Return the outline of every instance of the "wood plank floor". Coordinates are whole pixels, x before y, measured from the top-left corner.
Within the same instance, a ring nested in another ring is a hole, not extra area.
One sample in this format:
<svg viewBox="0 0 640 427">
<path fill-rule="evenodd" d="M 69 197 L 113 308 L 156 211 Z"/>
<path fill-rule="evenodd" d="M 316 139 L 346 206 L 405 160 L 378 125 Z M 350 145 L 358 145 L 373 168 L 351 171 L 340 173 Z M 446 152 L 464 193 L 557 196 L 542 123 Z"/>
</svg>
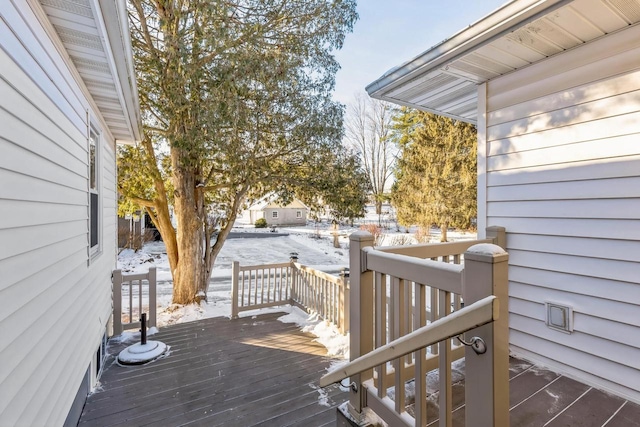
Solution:
<svg viewBox="0 0 640 427">
<path fill-rule="evenodd" d="M 313 340 L 311 335 L 302 333 L 295 324 L 286 324 L 275 320 L 283 314 L 267 314 L 259 317 L 230 320 L 226 318 L 214 318 L 167 327 L 148 339 L 162 341 L 171 347 L 169 356 L 144 366 L 124 367 L 111 363 L 100 378 L 102 390 L 89 396 L 80 420 L 79 426 L 199 426 L 277 426 L 298 425 L 319 426 L 335 424 L 335 407 L 346 398 L 336 385 L 319 390 L 317 382 L 331 362 L 324 347 Z M 110 353 L 116 354 L 125 346 L 110 347 Z"/>
<path fill-rule="evenodd" d="M 514 427 L 640 427 L 640 406 L 621 398 L 596 389 L 567 377 L 512 357 L 510 361 L 510 425 Z M 453 401 L 454 414 L 453 427 L 464 427 L 465 421 L 464 388 L 464 362 L 456 362 L 456 372 L 454 372 Z M 438 426 L 438 417 L 437 393 L 432 388 L 427 410 L 429 426 Z M 437 384 L 437 376 L 427 381 L 432 384 Z M 456 381 L 456 377 L 461 379 Z"/>
<path fill-rule="evenodd" d="M 325 355 L 327 350 L 293 324 L 285 324 L 276 320 L 283 314 L 274 313 L 252 318 L 232 320 L 225 318 L 208 319 L 164 328 L 150 339 L 161 341 L 171 346 L 169 356 L 144 366 L 122 367 L 110 361 L 101 378 L 102 390 L 89 396 L 80 420 L 80 426 L 260 426 L 303 426 L 307 427 L 334 426 L 336 418 L 335 407 L 348 399 L 348 394 L 334 385 L 322 390 L 316 384 L 331 362 Z M 640 406 L 513 357 L 510 362 L 510 391 L 511 427 L 573 427 L 640 427 Z M 456 362 L 453 391 L 454 427 L 463 426 L 465 419 L 464 392 L 464 362 Z M 428 424 L 437 426 L 437 374 L 431 372 L 428 377 L 431 395 L 428 401 Z M 116 355 L 125 345 L 110 346 L 110 353 Z"/>
</svg>

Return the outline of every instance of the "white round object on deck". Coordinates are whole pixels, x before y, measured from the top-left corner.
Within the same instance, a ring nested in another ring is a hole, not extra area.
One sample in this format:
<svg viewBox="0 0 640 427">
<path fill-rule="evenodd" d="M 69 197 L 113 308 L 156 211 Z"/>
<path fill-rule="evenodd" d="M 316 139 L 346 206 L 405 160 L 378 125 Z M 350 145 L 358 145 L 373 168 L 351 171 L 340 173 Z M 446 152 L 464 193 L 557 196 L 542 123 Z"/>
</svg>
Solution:
<svg viewBox="0 0 640 427">
<path fill-rule="evenodd" d="M 159 341 L 147 341 L 147 343 L 143 345 L 139 343 L 130 346 L 121 351 L 117 357 L 117 361 L 122 364 L 129 365 L 138 365 L 147 363 L 158 358 L 167 352 L 167 345 Z"/>
</svg>

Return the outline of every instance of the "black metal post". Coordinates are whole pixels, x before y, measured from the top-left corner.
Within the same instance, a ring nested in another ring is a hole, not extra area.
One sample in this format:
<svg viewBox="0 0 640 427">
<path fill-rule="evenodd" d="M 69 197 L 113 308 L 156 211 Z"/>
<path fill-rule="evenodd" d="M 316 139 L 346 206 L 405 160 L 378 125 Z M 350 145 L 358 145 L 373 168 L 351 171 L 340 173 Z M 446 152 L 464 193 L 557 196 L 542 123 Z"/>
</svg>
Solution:
<svg viewBox="0 0 640 427">
<path fill-rule="evenodd" d="M 147 342 L 147 331 L 146 324 L 147 320 L 146 317 L 146 313 L 142 313 L 141 316 L 141 345 L 145 345 Z"/>
</svg>

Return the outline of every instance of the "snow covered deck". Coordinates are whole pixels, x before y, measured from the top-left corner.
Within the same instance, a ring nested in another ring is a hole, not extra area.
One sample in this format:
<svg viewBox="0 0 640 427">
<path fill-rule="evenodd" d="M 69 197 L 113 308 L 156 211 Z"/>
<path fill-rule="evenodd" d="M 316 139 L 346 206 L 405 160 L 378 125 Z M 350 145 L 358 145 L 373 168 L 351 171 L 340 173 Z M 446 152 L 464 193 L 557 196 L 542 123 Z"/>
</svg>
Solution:
<svg viewBox="0 0 640 427">
<path fill-rule="evenodd" d="M 270 313 L 254 318 L 212 318 L 165 327 L 152 339 L 162 341 L 171 346 L 170 355 L 145 366 L 123 367 L 108 362 L 101 379 L 101 390 L 88 397 L 79 426 L 151 425 L 176 426 L 180 425 L 227 426 L 334 426 L 336 419 L 335 407 L 348 399 L 348 394 L 334 385 L 323 390 L 318 388 L 318 380 L 333 361 L 325 356 L 326 349 L 294 324 L 276 321 L 283 313 Z M 511 427 L 561 426 L 626 427 L 640 426 L 640 406 L 513 357 L 510 361 L 510 391 Z M 453 378 L 454 426 L 464 426 L 464 361 L 455 363 Z M 432 395 L 428 403 L 428 425 L 437 425 L 438 409 Z M 125 345 L 111 346 L 109 352 L 116 355 Z M 430 378 L 430 385 L 437 385 L 437 380 Z"/>
</svg>

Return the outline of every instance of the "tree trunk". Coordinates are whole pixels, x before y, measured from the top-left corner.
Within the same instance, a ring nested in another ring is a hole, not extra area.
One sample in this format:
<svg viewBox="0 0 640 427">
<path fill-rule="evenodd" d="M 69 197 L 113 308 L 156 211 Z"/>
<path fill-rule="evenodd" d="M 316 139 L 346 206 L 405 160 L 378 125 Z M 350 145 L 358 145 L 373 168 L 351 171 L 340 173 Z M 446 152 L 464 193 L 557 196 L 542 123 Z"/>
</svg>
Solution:
<svg viewBox="0 0 640 427">
<path fill-rule="evenodd" d="M 206 273 L 204 243 L 205 239 L 204 230 L 205 210 L 200 188 L 196 188 L 196 175 L 192 171 L 181 168 L 174 161 L 175 211 L 178 220 L 176 238 L 179 257 L 173 275 L 173 304 L 184 304 L 197 303 L 204 297 L 197 291 L 204 287 L 207 280 Z"/>
<path fill-rule="evenodd" d="M 448 224 L 445 224 L 441 225 L 441 237 L 440 242 L 446 242 L 448 241 L 447 238 Z"/>
<path fill-rule="evenodd" d="M 375 205 L 376 214 L 379 215 L 383 214 L 382 213 L 382 201 L 378 200 L 376 200 Z"/>
</svg>

